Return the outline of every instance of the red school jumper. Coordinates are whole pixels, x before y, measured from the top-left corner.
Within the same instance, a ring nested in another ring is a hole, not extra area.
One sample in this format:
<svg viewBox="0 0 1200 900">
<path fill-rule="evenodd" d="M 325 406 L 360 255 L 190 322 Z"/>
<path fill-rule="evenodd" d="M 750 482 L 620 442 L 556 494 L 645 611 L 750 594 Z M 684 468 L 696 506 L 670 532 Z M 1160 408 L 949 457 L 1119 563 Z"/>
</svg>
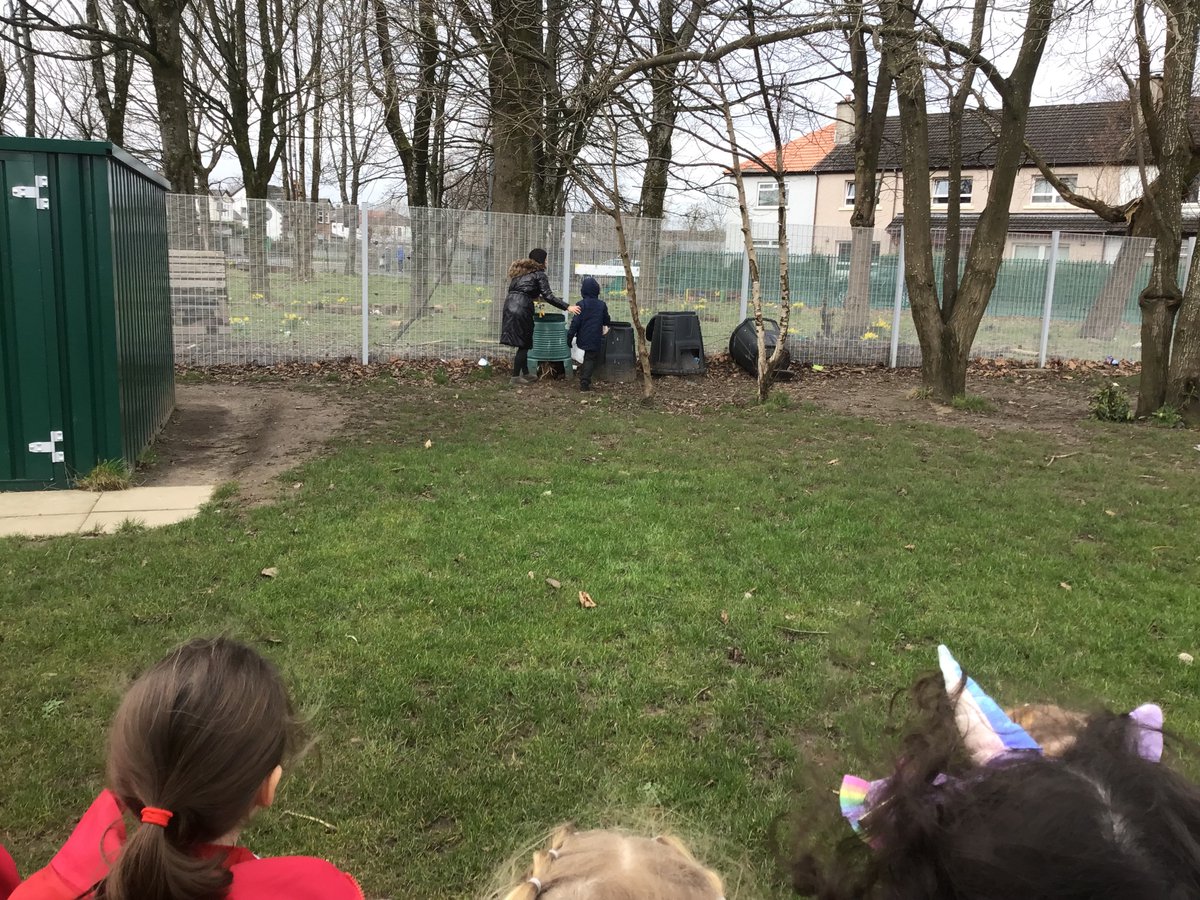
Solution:
<svg viewBox="0 0 1200 900">
<path fill-rule="evenodd" d="M 106 789 L 91 805 L 65 844 L 46 867 L 35 873 L 12 893 L 10 900 L 78 900 L 92 896 L 92 890 L 107 874 L 125 839 L 125 825 L 118 799 Z M 259 859 L 247 850 L 237 847 L 212 848 L 215 853 L 226 852 L 225 865 L 234 875 L 225 900 L 364 900 L 364 895 L 352 876 L 342 872 L 327 861 L 312 857 L 283 857 Z"/>
<path fill-rule="evenodd" d="M 0 900 L 6 900 L 21 881 L 15 864 L 8 852 L 0 845 Z"/>
</svg>

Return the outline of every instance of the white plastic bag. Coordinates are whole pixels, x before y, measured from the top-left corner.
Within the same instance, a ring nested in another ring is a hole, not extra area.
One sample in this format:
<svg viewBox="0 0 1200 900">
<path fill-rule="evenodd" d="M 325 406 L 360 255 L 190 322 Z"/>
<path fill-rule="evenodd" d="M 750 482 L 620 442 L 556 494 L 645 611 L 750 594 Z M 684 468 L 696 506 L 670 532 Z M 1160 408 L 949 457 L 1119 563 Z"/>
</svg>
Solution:
<svg viewBox="0 0 1200 900">
<path fill-rule="evenodd" d="M 579 364 L 583 363 L 585 355 L 583 350 L 579 349 L 577 345 L 577 339 L 572 339 L 571 346 L 571 356 L 574 361 Z"/>
</svg>

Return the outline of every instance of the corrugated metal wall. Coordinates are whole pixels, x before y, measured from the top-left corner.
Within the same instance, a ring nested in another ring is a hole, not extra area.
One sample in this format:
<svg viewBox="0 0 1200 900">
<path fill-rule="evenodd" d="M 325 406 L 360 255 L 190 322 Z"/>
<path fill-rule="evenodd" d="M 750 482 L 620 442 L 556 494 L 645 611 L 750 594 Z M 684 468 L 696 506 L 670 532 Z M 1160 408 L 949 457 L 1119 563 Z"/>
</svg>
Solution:
<svg viewBox="0 0 1200 900">
<path fill-rule="evenodd" d="M 0 138 L 0 156 L 32 159 L 35 172 L 47 176 L 50 207 L 35 218 L 41 238 L 39 260 L 31 265 L 42 270 L 43 295 L 5 298 L 5 303 L 49 303 L 46 376 L 51 385 L 52 427 L 63 432 L 64 464 L 55 467 L 53 486 L 63 486 L 104 460 L 123 459 L 132 465 L 169 416 L 175 404 L 165 202 L 166 185 L 117 148 L 107 144 Z M 24 477 L 17 471 L 0 471 L 0 483 Z M 29 387 L 14 382 L 1 387 L 29 394 Z M 39 484 L 8 484 L 12 487 L 35 487 Z"/>
<path fill-rule="evenodd" d="M 109 167 L 110 216 L 119 366 L 121 423 L 126 459 L 131 465 L 166 422 L 175 405 L 174 365 L 169 280 L 166 193 L 162 186 L 114 158 Z"/>
</svg>

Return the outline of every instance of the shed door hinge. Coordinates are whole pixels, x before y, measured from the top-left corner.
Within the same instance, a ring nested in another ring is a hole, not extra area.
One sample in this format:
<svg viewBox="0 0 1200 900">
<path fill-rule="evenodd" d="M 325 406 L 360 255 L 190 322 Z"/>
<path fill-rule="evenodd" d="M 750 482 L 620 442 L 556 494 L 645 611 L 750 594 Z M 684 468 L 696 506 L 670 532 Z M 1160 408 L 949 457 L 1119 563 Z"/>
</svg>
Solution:
<svg viewBox="0 0 1200 900">
<path fill-rule="evenodd" d="M 36 201 L 37 210 L 49 210 L 49 198 L 42 196 L 42 189 L 48 188 L 48 176 L 35 176 L 35 186 L 21 185 L 12 187 L 12 196 L 21 199 L 32 199 Z"/>
<path fill-rule="evenodd" d="M 50 440 L 45 442 L 31 442 L 28 446 L 29 453 L 50 454 L 52 463 L 61 463 L 65 461 L 64 452 L 58 449 L 57 445 L 63 441 L 63 431 L 52 431 L 50 434 Z"/>
</svg>

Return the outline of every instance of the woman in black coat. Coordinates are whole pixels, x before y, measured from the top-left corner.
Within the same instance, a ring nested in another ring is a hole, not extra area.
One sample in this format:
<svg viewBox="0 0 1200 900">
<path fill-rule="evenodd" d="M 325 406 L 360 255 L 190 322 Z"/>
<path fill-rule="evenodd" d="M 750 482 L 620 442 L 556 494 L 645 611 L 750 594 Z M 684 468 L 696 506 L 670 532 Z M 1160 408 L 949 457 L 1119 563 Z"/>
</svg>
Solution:
<svg viewBox="0 0 1200 900">
<path fill-rule="evenodd" d="M 530 251 L 528 258 L 514 261 L 509 270 L 510 281 L 503 311 L 501 344 L 517 348 L 511 383 L 533 383 L 537 378 L 529 374 L 527 355 L 533 344 L 533 324 L 534 301 L 539 298 L 561 310 L 579 313 L 579 306 L 570 306 L 555 295 L 550 285 L 546 272 L 547 252 L 539 248 Z"/>
</svg>

